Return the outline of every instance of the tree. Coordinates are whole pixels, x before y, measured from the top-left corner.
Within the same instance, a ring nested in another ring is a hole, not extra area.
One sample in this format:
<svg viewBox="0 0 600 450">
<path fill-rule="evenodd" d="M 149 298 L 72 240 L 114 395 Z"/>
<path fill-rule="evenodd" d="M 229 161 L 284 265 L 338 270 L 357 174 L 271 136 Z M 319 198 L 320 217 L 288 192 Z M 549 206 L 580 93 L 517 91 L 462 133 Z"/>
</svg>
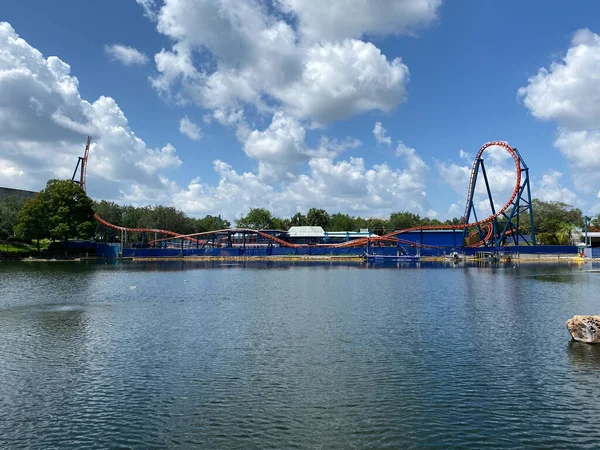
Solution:
<svg viewBox="0 0 600 450">
<path fill-rule="evenodd" d="M 0 239 L 7 239 L 14 235 L 14 228 L 18 222 L 18 215 L 26 200 L 15 197 L 8 197 L 0 201 Z"/>
<path fill-rule="evenodd" d="M 308 212 L 306 216 L 307 224 L 310 226 L 319 226 L 323 228 L 323 229 L 327 229 L 330 221 L 330 217 L 328 213 L 323 209 L 311 208 Z"/>
<path fill-rule="evenodd" d="M 267 229 L 271 228 L 272 217 L 271 212 L 264 208 L 251 208 L 249 212 L 246 216 L 243 216 L 236 220 L 236 226 L 239 228 L 246 228 L 259 230 L 262 229 Z"/>
<path fill-rule="evenodd" d="M 394 230 L 402 230 L 408 228 L 416 227 L 420 225 L 422 220 L 419 215 L 406 211 L 401 212 L 395 212 L 390 215 L 389 224 L 390 228 Z"/>
<path fill-rule="evenodd" d="M 80 186 L 69 180 L 49 180 L 45 189 L 40 192 L 39 196 L 43 205 L 46 209 L 48 218 L 50 238 L 59 239 L 64 238 L 66 244 L 70 237 L 81 237 L 85 238 L 93 235 L 95 227 L 93 203 Z"/>
<path fill-rule="evenodd" d="M 216 216 L 208 215 L 201 219 L 191 219 L 193 222 L 192 227 L 193 229 L 192 233 L 197 233 L 217 230 L 222 229 L 230 228 L 231 224 L 229 221 Z"/>
<path fill-rule="evenodd" d="M 188 229 L 189 222 L 186 216 L 182 211 L 172 207 L 168 207 L 157 205 L 152 208 L 153 223 L 155 228 L 172 231 L 183 234 L 186 234 L 192 230 Z"/>
<path fill-rule="evenodd" d="M 25 202 L 23 207 L 18 214 L 18 223 L 14 228 L 15 235 L 20 239 L 30 241 L 36 240 L 38 252 L 40 251 L 40 240 L 49 236 L 49 222 L 45 204 L 43 202 L 39 193 L 35 198 L 29 199 Z"/>
<path fill-rule="evenodd" d="M 290 219 L 282 219 L 277 217 L 273 217 L 271 221 L 271 228 L 275 230 L 282 230 L 286 231 L 289 229 L 290 225 Z"/>
<path fill-rule="evenodd" d="M 299 212 L 292 216 L 290 220 L 290 225 L 293 226 L 305 226 L 307 225 L 307 221 L 305 216 Z"/>
<path fill-rule="evenodd" d="M 97 202 L 93 202 L 93 206 L 94 212 L 108 222 L 114 224 L 121 224 L 123 219 L 123 207 L 122 207 L 115 203 L 104 200 Z"/>
<path fill-rule="evenodd" d="M 19 214 L 19 223 L 16 228 L 19 235 L 29 239 L 37 239 L 39 249 L 39 239 L 49 237 L 56 239 L 65 239 L 65 244 L 69 237 L 88 237 L 93 235 L 95 227 L 94 218 L 94 213 L 92 208 L 93 202 L 78 185 L 69 180 L 50 180 L 44 189 L 33 199 L 28 200 Z"/>
<path fill-rule="evenodd" d="M 329 223 L 328 231 L 357 231 L 355 219 L 347 214 L 337 213 L 331 216 Z"/>
<path fill-rule="evenodd" d="M 536 233 L 543 233 L 545 232 L 556 233 L 561 227 L 563 223 L 570 224 L 579 227 L 583 227 L 583 216 L 581 210 L 564 203 L 555 201 L 545 202 L 538 199 L 533 199 L 532 204 Z"/>
<path fill-rule="evenodd" d="M 367 227 L 371 233 L 373 233 L 379 235 L 384 235 L 386 231 L 386 225 L 388 225 L 387 221 L 383 219 L 375 218 L 368 218 L 370 219 L 366 219 Z"/>
</svg>

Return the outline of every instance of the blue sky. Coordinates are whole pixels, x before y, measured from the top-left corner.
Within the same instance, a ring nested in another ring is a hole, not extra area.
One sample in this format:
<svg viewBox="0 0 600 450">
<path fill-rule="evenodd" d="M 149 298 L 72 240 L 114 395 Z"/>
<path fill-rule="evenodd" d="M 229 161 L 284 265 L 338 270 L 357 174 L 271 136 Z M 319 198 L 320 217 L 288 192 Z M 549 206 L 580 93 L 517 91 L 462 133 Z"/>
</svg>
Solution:
<svg viewBox="0 0 600 450">
<path fill-rule="evenodd" d="M 600 213 L 600 82 L 600 4 L 591 0 L 574 2 L 551 1 L 333 0 L 329 3 L 294 0 L 261 1 L 257 0 L 108 0 L 101 2 L 4 0 L 0 14 L 0 110 L 0 186 L 40 190 L 49 177 L 69 177 L 89 133 L 94 139 L 88 175 L 88 191 L 94 197 L 135 204 L 171 204 L 193 215 L 220 214 L 232 219 L 254 206 L 263 206 L 284 217 L 313 206 L 363 216 L 383 216 L 404 209 L 442 219 L 462 214 L 473 156 L 486 141 L 505 140 L 518 148 L 531 169 L 533 194 L 541 199 L 566 201 L 589 213 Z M 514 181 L 508 160 L 490 155 L 494 194 L 499 204 L 509 197 Z M 180 130 L 183 118 L 189 123 L 187 136 Z M 376 122 L 385 134 L 375 137 Z"/>
</svg>

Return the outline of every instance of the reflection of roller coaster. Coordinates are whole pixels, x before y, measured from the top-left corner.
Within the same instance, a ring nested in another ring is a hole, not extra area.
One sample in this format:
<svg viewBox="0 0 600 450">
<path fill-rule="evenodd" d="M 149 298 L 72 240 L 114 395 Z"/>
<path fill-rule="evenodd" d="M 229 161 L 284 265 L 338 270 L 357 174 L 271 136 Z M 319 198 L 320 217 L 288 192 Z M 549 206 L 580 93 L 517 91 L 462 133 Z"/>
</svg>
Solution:
<svg viewBox="0 0 600 450">
<path fill-rule="evenodd" d="M 517 149 L 502 141 L 493 141 L 482 146 L 476 156 L 471 173 L 464 217 L 461 224 L 449 225 L 419 226 L 395 231 L 382 236 L 363 238 L 336 244 L 320 244 L 321 247 L 340 248 L 357 247 L 373 245 L 385 245 L 434 247 L 399 238 L 399 235 L 413 231 L 432 230 L 464 230 L 465 245 L 470 247 L 506 245 L 510 239 L 514 245 L 524 244 L 535 245 L 535 236 L 532 210 L 528 168 Z M 111 224 L 96 214 L 95 217 L 103 226 L 122 233 L 121 241 L 126 233 L 155 233 L 155 239 L 147 243 L 151 245 L 162 244 L 174 239 L 188 241 L 188 246 L 194 244 L 198 247 L 211 247 L 232 246 L 232 236 L 239 235 L 246 246 L 247 236 L 253 236 L 257 243 L 261 239 L 269 245 L 296 248 L 305 247 L 309 244 L 293 244 L 266 232 L 248 229 L 228 229 L 183 235 L 173 231 L 148 228 L 129 228 Z M 511 196 L 505 205 L 496 211 L 489 181 L 482 156 L 489 148 L 499 148 L 505 150 L 514 159 L 516 174 L 516 183 Z M 491 214 L 483 219 L 478 218 L 475 203 L 475 193 L 479 176 L 483 177 L 488 204 Z M 89 137 L 84 155 L 80 157 L 72 179 L 85 189 L 85 176 L 90 143 Z M 80 179 L 76 181 L 74 177 L 81 162 Z M 522 228 L 521 215 L 529 216 L 526 224 Z M 474 222 L 469 222 L 472 215 Z"/>
</svg>

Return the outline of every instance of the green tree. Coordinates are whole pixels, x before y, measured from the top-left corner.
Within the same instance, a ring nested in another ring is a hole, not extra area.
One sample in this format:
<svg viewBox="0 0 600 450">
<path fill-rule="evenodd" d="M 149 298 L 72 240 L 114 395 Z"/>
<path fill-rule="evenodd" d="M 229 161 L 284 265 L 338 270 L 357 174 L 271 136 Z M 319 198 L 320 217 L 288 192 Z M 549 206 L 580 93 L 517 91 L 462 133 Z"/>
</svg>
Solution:
<svg viewBox="0 0 600 450">
<path fill-rule="evenodd" d="M 306 216 L 305 216 L 299 212 L 290 218 L 290 225 L 293 226 L 306 226 L 307 224 Z"/>
<path fill-rule="evenodd" d="M 563 224 L 570 224 L 577 227 L 583 227 L 583 216 L 581 210 L 565 203 L 556 201 L 546 202 L 537 199 L 533 199 L 532 204 L 536 233 L 543 233 L 547 232 L 552 233 L 557 233 Z"/>
<path fill-rule="evenodd" d="M 191 231 L 188 226 L 189 222 L 186 215 L 182 211 L 172 207 L 168 207 L 157 205 L 152 208 L 153 226 L 155 228 L 172 231 L 183 234 L 186 234 Z"/>
<path fill-rule="evenodd" d="M 306 216 L 307 224 L 310 226 L 321 226 L 324 230 L 328 229 L 330 218 L 329 214 L 323 209 L 311 208 L 308 212 Z"/>
<path fill-rule="evenodd" d="M 408 228 L 416 227 L 420 225 L 422 220 L 419 215 L 406 211 L 401 212 L 397 212 L 390 214 L 389 225 L 392 230 L 402 230 Z"/>
<path fill-rule="evenodd" d="M 18 223 L 18 214 L 23 207 L 26 200 L 15 197 L 8 197 L 0 201 L 0 239 L 7 239 L 14 235 L 14 228 Z"/>
<path fill-rule="evenodd" d="M 48 226 L 50 237 L 57 239 L 64 239 L 65 243 L 71 237 L 80 237 L 85 238 L 93 235 L 95 228 L 93 205 L 92 201 L 81 188 L 80 186 L 69 180 L 49 180 L 45 189 L 40 192 L 39 195 L 42 204 L 46 209 L 48 220 Z"/>
<path fill-rule="evenodd" d="M 93 207 L 95 213 L 108 222 L 116 225 L 122 224 L 123 220 L 123 207 L 113 202 L 111 202 L 104 200 L 98 202 L 94 202 Z"/>
<path fill-rule="evenodd" d="M 49 229 L 49 223 L 46 205 L 44 203 L 39 193 L 35 198 L 29 199 L 25 202 L 23 207 L 18 214 L 18 222 L 14 229 L 15 235 L 20 239 L 30 241 L 36 240 L 38 252 L 40 251 L 40 239 L 46 238 L 50 236 Z"/>
<path fill-rule="evenodd" d="M 222 229 L 230 228 L 231 224 L 228 220 L 222 219 L 217 216 L 208 215 L 201 219 L 193 219 L 193 232 L 196 233 L 211 231 Z"/>
<path fill-rule="evenodd" d="M 286 231 L 289 229 L 290 225 L 290 219 L 284 219 L 276 217 L 274 217 L 271 221 L 271 228 L 277 230 L 282 230 Z"/>
<path fill-rule="evenodd" d="M 271 212 L 264 208 L 251 208 L 249 212 L 246 216 L 243 216 L 236 220 L 236 226 L 239 228 L 246 228 L 259 230 L 262 229 L 267 229 L 271 228 L 271 223 L 273 218 Z"/>
<path fill-rule="evenodd" d="M 336 213 L 331 216 L 330 218 L 328 231 L 358 231 L 356 227 L 356 223 L 354 218 L 346 214 Z"/>
<path fill-rule="evenodd" d="M 377 218 L 370 218 L 365 220 L 368 228 L 370 232 L 378 235 L 382 235 L 386 234 L 386 230 L 389 230 L 389 226 L 387 221 L 383 219 Z"/>
<path fill-rule="evenodd" d="M 28 239 L 37 239 L 39 248 L 39 239 L 50 237 L 54 239 L 63 239 L 67 241 L 69 237 L 88 237 L 94 234 L 95 225 L 92 206 L 93 202 L 78 185 L 69 180 L 50 180 L 44 189 L 33 199 L 27 201 L 19 214 L 19 222 L 15 228 L 18 235 Z"/>
</svg>

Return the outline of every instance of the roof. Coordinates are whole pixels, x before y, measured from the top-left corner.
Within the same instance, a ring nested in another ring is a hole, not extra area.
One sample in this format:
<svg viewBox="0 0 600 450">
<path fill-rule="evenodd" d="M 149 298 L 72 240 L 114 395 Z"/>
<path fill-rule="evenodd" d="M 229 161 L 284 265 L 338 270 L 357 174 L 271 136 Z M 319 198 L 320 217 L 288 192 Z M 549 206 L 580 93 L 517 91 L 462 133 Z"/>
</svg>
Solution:
<svg viewBox="0 0 600 450">
<path fill-rule="evenodd" d="M 288 231 L 288 235 L 291 237 L 324 237 L 324 231 L 322 227 L 318 226 L 291 226 Z"/>
<path fill-rule="evenodd" d="M 352 238 L 361 237 L 378 237 L 378 234 L 371 233 L 367 230 L 361 229 L 361 232 L 349 231 L 345 231 L 325 232 L 326 237 L 339 237 L 343 238 L 348 237 Z"/>
<path fill-rule="evenodd" d="M 588 231 L 587 234 L 588 238 L 595 238 L 600 237 L 600 232 L 594 232 Z M 583 233 L 584 238 L 585 237 L 585 233 Z"/>
</svg>

